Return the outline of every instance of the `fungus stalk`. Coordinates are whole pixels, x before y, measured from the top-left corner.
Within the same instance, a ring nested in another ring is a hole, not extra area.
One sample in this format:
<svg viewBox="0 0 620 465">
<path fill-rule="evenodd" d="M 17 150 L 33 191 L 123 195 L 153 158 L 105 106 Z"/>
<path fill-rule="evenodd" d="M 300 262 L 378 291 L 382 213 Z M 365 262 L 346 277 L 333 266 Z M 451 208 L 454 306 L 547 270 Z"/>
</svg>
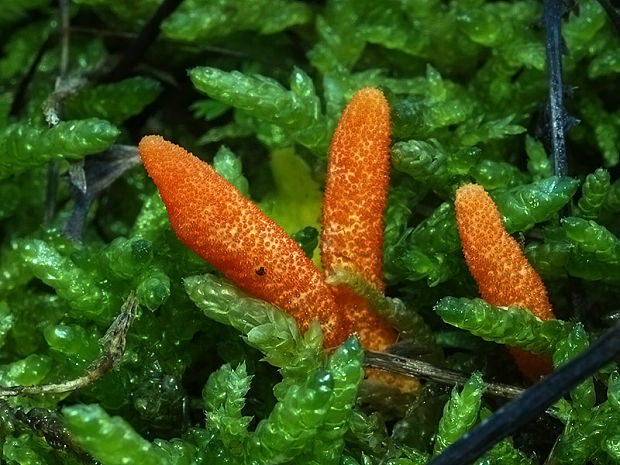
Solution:
<svg viewBox="0 0 620 465">
<path fill-rule="evenodd" d="M 470 271 L 478 285 L 481 296 L 491 305 L 506 307 L 513 305 L 529 309 L 534 315 L 543 320 L 552 319 L 554 315 L 548 298 L 546 289 L 540 277 L 526 259 L 518 243 L 507 232 L 502 222 L 499 210 L 483 187 L 475 184 L 468 184 L 459 188 L 456 193 L 455 205 L 459 234 L 461 238 L 463 252 Z M 521 371 L 529 377 L 535 379 L 551 371 L 551 364 L 549 360 L 523 351 L 517 348 L 509 347 Z"/>
</svg>

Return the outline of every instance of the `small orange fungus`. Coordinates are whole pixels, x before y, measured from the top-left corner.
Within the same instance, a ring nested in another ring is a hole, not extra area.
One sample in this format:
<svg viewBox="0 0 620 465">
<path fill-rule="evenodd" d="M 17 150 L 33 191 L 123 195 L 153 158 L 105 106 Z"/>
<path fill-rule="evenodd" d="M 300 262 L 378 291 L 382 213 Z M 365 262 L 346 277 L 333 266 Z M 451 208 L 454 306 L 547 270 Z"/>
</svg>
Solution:
<svg viewBox="0 0 620 465">
<path fill-rule="evenodd" d="M 463 252 L 469 269 L 477 284 L 482 298 L 493 306 L 516 306 L 528 308 L 534 315 L 543 320 L 555 318 L 548 298 L 546 289 L 540 277 L 527 260 L 517 242 L 505 229 L 497 206 L 482 186 L 467 183 L 456 191 L 455 205 L 459 234 L 461 238 Z M 524 374 L 534 379 L 551 371 L 551 365 L 548 359 L 528 353 L 516 348 L 510 347 L 519 367 Z"/>
</svg>

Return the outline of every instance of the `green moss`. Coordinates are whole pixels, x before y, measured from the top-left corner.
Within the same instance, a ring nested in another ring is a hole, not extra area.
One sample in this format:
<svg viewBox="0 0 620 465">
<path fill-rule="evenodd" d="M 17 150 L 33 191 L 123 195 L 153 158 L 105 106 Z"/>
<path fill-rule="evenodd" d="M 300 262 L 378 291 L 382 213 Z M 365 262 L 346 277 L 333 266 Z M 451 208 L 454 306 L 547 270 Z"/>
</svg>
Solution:
<svg viewBox="0 0 620 465">
<path fill-rule="evenodd" d="M 70 1 L 70 27 L 65 71 L 57 2 L 46 0 L 0 0 L 0 385 L 56 383 L 83 375 L 102 352 L 101 339 L 129 293 L 135 291 L 141 304 L 128 335 L 124 359 L 101 379 L 75 393 L 0 401 L 0 448 L 3 464 L 80 464 L 79 448 L 101 463 L 216 464 L 424 464 L 497 407 L 482 393 L 482 380 L 523 384 L 502 353 L 480 338 L 550 356 L 558 367 L 580 353 L 616 318 L 620 278 L 620 179 L 620 113 L 617 86 L 620 38 L 598 0 L 582 0 L 568 7 L 561 26 L 568 53 L 563 57 L 567 110 L 577 124 L 568 130 L 569 177 L 554 176 L 544 109 L 549 95 L 541 1 L 430 0 L 390 1 L 186 0 L 161 24 L 159 37 L 118 82 L 107 75 L 162 1 L 80 0 Z M 144 134 L 158 133 L 192 150 L 284 228 L 318 265 L 322 198 L 329 144 L 337 120 L 354 91 L 369 85 L 382 88 L 390 104 L 392 128 L 390 193 L 384 219 L 383 270 L 388 287 L 384 296 L 355 273 L 340 273 L 331 278 L 361 294 L 400 331 L 398 353 L 462 372 L 471 379 L 453 394 L 433 380 L 409 398 L 363 381 L 363 351 L 355 337 L 326 352 L 318 323 L 302 335 L 294 320 L 281 310 L 241 292 L 177 240 L 153 183 L 121 145 L 135 146 Z M 509 233 L 518 235 L 527 256 L 546 282 L 558 320 L 540 321 L 526 309 L 492 307 L 481 300 L 463 259 L 453 206 L 455 189 L 468 181 L 483 185 L 495 200 Z M 533 434 L 520 430 L 485 453 L 476 464 L 606 464 L 620 461 L 620 377 L 608 366 L 576 388 L 550 410 L 563 424 Z M 74 444 L 58 451 L 59 430 L 46 435 L 18 419 L 36 406 L 59 412 Z M 69 241 L 62 233 L 73 213 L 87 211 L 82 243 Z M 53 112 L 58 124 L 46 123 Z"/>
<path fill-rule="evenodd" d="M 61 122 L 56 128 L 44 129 L 22 123 L 16 123 L 2 128 L 0 135 L 0 143 L 5 148 L 0 156 L 0 178 L 5 178 L 13 174 L 19 173 L 50 161 L 65 158 L 76 159 L 105 150 L 114 142 L 119 133 L 118 129 L 107 121 L 92 118 L 68 122 Z"/>
<path fill-rule="evenodd" d="M 475 373 L 464 386 L 460 393 L 454 388 L 450 399 L 444 408 L 444 413 L 439 423 L 437 436 L 435 440 L 434 449 L 434 455 L 438 455 L 446 448 L 466 433 L 477 422 L 483 390 L 483 382 L 480 373 Z"/>
</svg>

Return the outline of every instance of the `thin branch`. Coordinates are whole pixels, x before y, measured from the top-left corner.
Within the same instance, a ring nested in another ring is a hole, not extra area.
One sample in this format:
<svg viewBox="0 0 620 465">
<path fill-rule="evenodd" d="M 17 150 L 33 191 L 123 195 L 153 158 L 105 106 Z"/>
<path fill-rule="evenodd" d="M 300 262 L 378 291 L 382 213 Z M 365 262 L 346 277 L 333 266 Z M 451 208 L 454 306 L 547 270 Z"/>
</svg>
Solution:
<svg viewBox="0 0 620 465">
<path fill-rule="evenodd" d="M 566 112 L 564 106 L 564 90 L 562 70 L 562 61 L 563 41 L 561 33 L 562 8 L 562 0 L 545 0 L 543 13 L 546 38 L 546 49 L 549 86 L 549 107 L 548 114 L 555 173 L 558 176 L 564 176 L 568 174 L 565 134 L 567 126 Z"/>
<path fill-rule="evenodd" d="M 588 349 L 527 390 L 520 396 L 503 406 L 490 417 L 465 435 L 449 447 L 440 455 L 431 461 L 428 465 L 468 465 L 478 458 L 495 444 L 516 431 L 535 418 L 556 402 L 565 394 L 581 382 L 620 355 L 620 325 L 616 325 L 605 333 L 601 338 Z"/>
<path fill-rule="evenodd" d="M 71 26 L 70 29 L 72 32 L 85 34 L 92 35 L 99 37 L 105 36 L 126 39 L 133 40 L 137 38 L 138 34 L 134 32 L 99 28 L 80 26 Z"/>
<path fill-rule="evenodd" d="M 52 448 L 70 453 L 82 463 L 94 465 L 99 463 L 78 444 L 75 441 L 66 427 L 54 411 L 38 408 L 29 409 L 27 412 L 20 408 L 14 411 L 14 416 L 39 436 L 43 437 Z"/>
<path fill-rule="evenodd" d="M 48 35 L 38 50 L 27 71 L 23 78 L 20 81 L 16 88 L 10 110 L 10 114 L 14 116 L 18 115 L 21 109 L 25 107 L 25 99 L 28 87 L 34 75 L 45 52 L 48 51 L 52 44 L 52 35 Z"/>
<path fill-rule="evenodd" d="M 134 318 L 138 303 L 135 293 L 131 292 L 121 309 L 120 313 L 109 328 L 101 340 L 103 348 L 101 356 L 87 368 L 85 374 L 75 379 L 60 383 L 34 386 L 16 386 L 0 387 L 0 398 L 12 397 L 21 395 L 28 396 L 64 393 L 74 391 L 91 384 L 103 376 L 119 363 L 124 353 L 127 333 Z"/>
<path fill-rule="evenodd" d="M 69 185 L 71 194 L 75 201 L 70 214 L 65 223 L 64 232 L 67 237 L 78 242 L 82 240 L 84 227 L 91 203 L 99 194 L 127 171 L 141 163 L 137 147 L 125 145 L 112 145 L 109 149 L 98 155 L 87 157 L 81 165 L 74 164 L 75 169 L 70 170 Z"/>
<path fill-rule="evenodd" d="M 203 44 L 196 45 L 187 43 L 189 44 L 174 44 L 184 50 L 190 50 L 194 53 L 212 52 L 227 56 L 241 57 L 245 59 L 256 58 L 248 53 L 219 46 Z M 89 27 L 79 26 L 71 26 L 71 31 L 73 32 L 98 36 L 107 36 L 122 39 L 136 40 L 138 38 L 138 34 L 134 32 Z M 170 42 L 170 40 L 162 37 L 161 41 L 166 42 Z M 272 63 L 265 60 L 259 59 L 257 60 L 267 63 Z"/>
<path fill-rule="evenodd" d="M 65 100 L 77 93 L 86 83 L 85 79 L 81 77 L 68 77 L 68 71 L 70 52 L 70 0 L 58 0 L 59 10 L 60 59 L 59 62 L 58 74 L 55 81 L 54 91 L 51 93 L 43 104 L 43 112 L 47 122 L 51 126 L 56 126 L 61 120 L 61 107 Z"/>
<path fill-rule="evenodd" d="M 59 72 L 55 84 L 55 89 L 52 95 L 55 95 L 58 89 L 63 87 L 63 83 L 67 72 L 69 61 L 70 37 L 70 0 L 58 0 L 59 14 L 60 44 L 60 49 Z M 53 219 L 55 211 L 55 203 L 58 184 L 58 166 L 56 162 L 52 161 L 48 165 L 46 197 L 45 201 L 44 216 L 43 220 L 45 224 L 49 224 Z M 60 104 L 60 100 L 54 104 L 50 103 L 55 100 L 50 97 L 44 106 L 44 112 L 46 119 L 50 125 L 57 125 L 60 120 L 58 115 Z"/>
<path fill-rule="evenodd" d="M 598 0 L 599 4 L 603 7 L 616 29 L 617 32 L 620 32 L 620 14 L 618 6 L 614 6 L 610 0 Z"/>
<path fill-rule="evenodd" d="M 370 351 L 366 351 L 365 365 L 369 367 L 413 377 L 427 379 L 436 382 L 449 385 L 463 385 L 467 382 L 468 378 L 457 372 L 436 367 L 428 363 L 399 356 L 383 352 Z M 494 395 L 507 398 L 514 398 L 524 393 L 524 389 L 504 384 L 496 383 L 485 383 L 485 392 Z"/>
<path fill-rule="evenodd" d="M 196 54 L 211 53 L 253 61 L 280 68 L 282 67 L 282 63 L 262 57 L 256 56 L 244 51 L 236 50 L 214 45 L 198 44 L 198 45 L 189 43 L 185 44 L 176 43 L 175 45 L 180 51 Z M 139 35 L 133 32 L 89 27 L 79 26 L 71 26 L 71 31 L 76 33 L 100 36 L 106 36 L 121 39 L 135 40 Z M 151 72 L 152 67 L 141 65 L 139 69 Z M 173 42 L 165 37 L 158 39 L 162 42 Z M 157 73 L 163 73 L 159 69 Z M 166 79 L 163 81 L 170 81 L 170 79 Z"/>
<path fill-rule="evenodd" d="M 142 58 L 148 49 L 156 39 L 159 34 L 161 25 L 164 20 L 177 9 L 183 0 L 164 0 L 144 27 L 138 36 L 128 48 L 117 64 L 104 79 L 110 81 L 116 81 L 126 77 L 133 68 Z"/>
</svg>

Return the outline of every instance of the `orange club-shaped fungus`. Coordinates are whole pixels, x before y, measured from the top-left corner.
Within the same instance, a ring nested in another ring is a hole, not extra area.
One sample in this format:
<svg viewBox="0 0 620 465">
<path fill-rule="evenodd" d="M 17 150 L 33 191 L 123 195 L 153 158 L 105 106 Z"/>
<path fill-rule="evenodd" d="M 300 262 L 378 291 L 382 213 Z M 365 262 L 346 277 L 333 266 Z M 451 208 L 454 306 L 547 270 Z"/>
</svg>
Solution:
<svg viewBox="0 0 620 465">
<path fill-rule="evenodd" d="M 344 286 L 331 286 L 325 279 L 341 268 L 359 273 L 381 292 L 384 288 L 381 269 L 383 230 L 383 213 L 387 196 L 390 132 L 389 107 L 382 93 L 378 89 L 364 88 L 356 93 L 341 118 L 331 147 L 323 211 L 321 252 L 326 274 L 321 272 L 284 230 L 207 164 L 180 147 L 157 136 L 145 136 L 139 144 L 140 155 L 149 175 L 157 186 L 168 211 L 170 222 L 178 238 L 192 250 L 216 268 L 240 288 L 287 311 L 304 331 L 315 318 L 322 324 L 326 348 L 334 348 L 352 334 L 357 333 L 366 349 L 383 349 L 396 340 L 396 333 L 385 320 L 378 316 L 366 301 Z"/>
<path fill-rule="evenodd" d="M 456 191 L 455 207 L 459 234 L 461 239 L 463 252 L 469 269 L 477 284 L 482 298 L 492 305 L 501 307 L 516 306 L 527 308 L 536 316 L 544 321 L 555 317 L 543 281 L 525 257 L 517 241 L 506 231 L 497 206 L 483 187 L 475 184 L 466 184 Z M 552 367 L 549 359 L 510 346 L 509 348 L 520 370 L 529 378 L 535 379 L 551 371 Z"/>
<path fill-rule="evenodd" d="M 379 292 L 383 292 L 385 287 L 382 270 L 383 220 L 387 197 L 390 165 L 389 155 L 390 133 L 391 129 L 389 107 L 384 95 L 378 89 L 367 87 L 358 91 L 345 109 L 334 133 L 330 147 L 328 169 L 322 215 L 321 246 L 321 256 L 323 267 L 328 278 L 340 270 L 358 273 Z M 396 340 L 396 333 L 389 323 L 381 317 L 371 308 L 366 300 L 353 293 L 348 287 L 341 285 L 335 289 L 337 302 L 346 308 L 362 341 L 372 341 L 372 349 L 384 349 Z"/>
</svg>

